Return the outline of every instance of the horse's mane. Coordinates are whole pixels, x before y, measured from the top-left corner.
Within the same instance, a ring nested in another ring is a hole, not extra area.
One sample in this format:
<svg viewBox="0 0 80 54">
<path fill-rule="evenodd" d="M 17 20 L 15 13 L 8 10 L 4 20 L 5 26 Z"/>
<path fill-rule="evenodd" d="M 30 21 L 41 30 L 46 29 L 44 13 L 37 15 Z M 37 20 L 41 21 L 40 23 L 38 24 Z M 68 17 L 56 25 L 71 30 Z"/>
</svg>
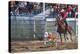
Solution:
<svg viewBox="0 0 80 54">
<path fill-rule="evenodd" d="M 58 32 L 64 32 L 65 29 L 65 25 L 63 21 L 60 21 L 60 17 L 57 17 L 56 20 L 58 26 L 57 29 Z"/>
</svg>

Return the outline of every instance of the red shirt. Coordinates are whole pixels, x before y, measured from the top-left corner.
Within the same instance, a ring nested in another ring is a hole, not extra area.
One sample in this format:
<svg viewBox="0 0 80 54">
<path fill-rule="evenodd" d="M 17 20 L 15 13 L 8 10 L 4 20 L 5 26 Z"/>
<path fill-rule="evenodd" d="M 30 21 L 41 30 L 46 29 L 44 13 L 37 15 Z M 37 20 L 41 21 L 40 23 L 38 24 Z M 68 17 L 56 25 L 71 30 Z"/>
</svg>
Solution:
<svg viewBox="0 0 80 54">
<path fill-rule="evenodd" d="M 62 20 L 66 20 L 67 16 L 67 12 L 63 12 L 62 14 L 61 12 Z"/>
<path fill-rule="evenodd" d="M 72 7 L 70 5 L 67 10 L 69 12 L 73 11 L 72 10 Z"/>
</svg>

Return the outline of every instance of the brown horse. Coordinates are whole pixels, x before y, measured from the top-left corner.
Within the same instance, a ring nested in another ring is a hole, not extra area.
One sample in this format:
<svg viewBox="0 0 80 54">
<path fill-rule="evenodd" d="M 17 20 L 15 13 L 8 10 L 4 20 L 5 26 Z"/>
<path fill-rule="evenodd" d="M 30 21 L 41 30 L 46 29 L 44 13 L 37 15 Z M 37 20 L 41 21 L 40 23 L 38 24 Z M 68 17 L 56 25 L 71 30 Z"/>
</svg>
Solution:
<svg viewBox="0 0 80 54">
<path fill-rule="evenodd" d="M 66 36 L 68 31 L 69 35 L 70 33 L 70 38 L 72 42 L 72 30 L 71 26 L 68 25 L 67 27 L 64 22 L 65 21 L 60 21 L 60 17 L 56 18 L 56 24 L 58 27 L 57 26 L 57 31 L 59 34 L 61 41 L 62 44 L 62 39 L 61 34 L 65 35 L 64 36 L 65 41 L 69 38 Z"/>
</svg>

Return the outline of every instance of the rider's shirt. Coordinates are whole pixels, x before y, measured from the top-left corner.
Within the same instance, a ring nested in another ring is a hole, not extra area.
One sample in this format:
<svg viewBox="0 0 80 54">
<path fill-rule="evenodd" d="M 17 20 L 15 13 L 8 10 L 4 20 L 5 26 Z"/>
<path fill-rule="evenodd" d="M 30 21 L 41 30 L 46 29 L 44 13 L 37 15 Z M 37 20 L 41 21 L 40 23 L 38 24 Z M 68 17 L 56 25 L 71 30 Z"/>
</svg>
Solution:
<svg viewBox="0 0 80 54">
<path fill-rule="evenodd" d="M 66 20 L 67 16 L 67 12 L 63 12 L 61 13 L 62 19 L 62 21 Z"/>
</svg>

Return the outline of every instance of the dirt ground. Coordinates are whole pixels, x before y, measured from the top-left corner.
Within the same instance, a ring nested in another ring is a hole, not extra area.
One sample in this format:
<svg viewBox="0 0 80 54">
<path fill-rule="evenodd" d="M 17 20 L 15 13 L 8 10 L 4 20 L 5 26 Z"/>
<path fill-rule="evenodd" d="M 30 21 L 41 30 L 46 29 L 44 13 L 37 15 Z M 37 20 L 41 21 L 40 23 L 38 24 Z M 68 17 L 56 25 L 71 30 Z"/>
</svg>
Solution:
<svg viewBox="0 0 80 54">
<path fill-rule="evenodd" d="M 67 36 L 69 39 L 67 40 L 65 42 L 64 37 L 62 36 L 63 39 L 63 42 L 61 44 L 59 36 L 57 36 L 58 38 L 56 40 L 57 40 L 57 42 L 53 42 L 53 41 L 52 42 L 47 42 L 47 44 L 45 46 L 44 41 L 35 40 L 35 41 L 26 41 L 26 40 L 25 41 L 22 41 L 20 40 L 20 41 L 17 41 L 17 40 L 16 41 L 11 41 L 11 52 L 36 52 L 36 51 L 54 51 L 54 50 L 69 50 L 69 49 L 77 49 L 78 48 L 78 41 L 77 41 L 77 36 L 73 36 L 73 42 L 70 40 L 70 36 L 69 35 Z M 56 36 L 56 35 L 55 35 Z"/>
<path fill-rule="evenodd" d="M 52 51 L 57 50 L 62 50 L 73 49 L 77 49 L 78 47 L 78 43 L 74 42 L 65 42 L 67 43 L 63 42 L 62 45 L 59 41 L 57 45 L 57 47 L 55 43 L 53 45 L 49 45 L 48 47 L 48 45 L 44 45 L 44 41 L 40 41 L 36 40 L 37 41 L 15 41 L 11 42 L 11 52 L 29 52 L 42 51 L 50 51 L 54 50 Z"/>
</svg>

